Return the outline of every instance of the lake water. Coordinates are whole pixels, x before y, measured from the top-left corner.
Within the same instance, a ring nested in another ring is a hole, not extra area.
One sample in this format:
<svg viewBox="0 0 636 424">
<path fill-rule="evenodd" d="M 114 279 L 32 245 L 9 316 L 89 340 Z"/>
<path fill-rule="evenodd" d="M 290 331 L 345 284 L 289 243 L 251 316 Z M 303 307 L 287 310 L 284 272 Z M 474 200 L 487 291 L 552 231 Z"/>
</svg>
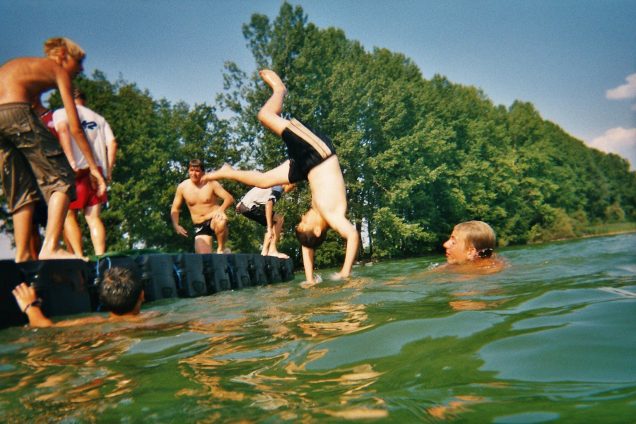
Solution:
<svg viewBox="0 0 636 424">
<path fill-rule="evenodd" d="M 355 268 L 355 278 L 343 283 L 329 281 L 307 290 L 299 287 L 300 275 L 292 282 L 192 299 L 177 299 L 151 303 L 144 308 L 157 314 L 142 324 L 122 323 L 60 329 L 11 328 L 0 331 L 0 422 L 266 422 L 342 422 L 352 420 L 380 422 L 428 422 L 529 423 L 560 422 L 619 423 L 636 421 L 636 298 L 629 295 L 636 292 L 636 233 L 501 250 L 511 266 L 499 274 L 475 278 L 425 272 L 444 258 L 440 256 L 388 262 Z"/>
</svg>

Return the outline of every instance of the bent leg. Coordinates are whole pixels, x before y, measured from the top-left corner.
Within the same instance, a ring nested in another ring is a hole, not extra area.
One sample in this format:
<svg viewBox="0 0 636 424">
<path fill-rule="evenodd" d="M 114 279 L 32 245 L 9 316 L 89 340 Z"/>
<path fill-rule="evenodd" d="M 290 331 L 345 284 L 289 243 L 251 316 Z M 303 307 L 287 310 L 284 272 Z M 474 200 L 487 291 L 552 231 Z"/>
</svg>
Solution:
<svg viewBox="0 0 636 424">
<path fill-rule="evenodd" d="M 95 255 L 101 256 L 105 253 L 106 243 L 105 239 L 106 237 L 105 227 L 100 217 L 101 209 L 101 204 L 85 207 L 85 216 L 89 229 Z"/>
<path fill-rule="evenodd" d="M 273 92 L 270 97 L 262 107 L 258 113 L 257 117 L 263 126 L 269 129 L 280 137 L 288 124 L 288 121 L 280 116 L 284 98 L 287 92 L 285 85 L 276 73 L 267 69 L 258 72 L 261 77 L 271 88 Z"/>
<path fill-rule="evenodd" d="M 227 222 L 227 217 L 222 218 L 214 218 L 210 224 L 216 235 L 217 241 L 217 253 L 225 253 L 225 244 L 228 238 L 229 234 L 229 230 Z"/>
</svg>

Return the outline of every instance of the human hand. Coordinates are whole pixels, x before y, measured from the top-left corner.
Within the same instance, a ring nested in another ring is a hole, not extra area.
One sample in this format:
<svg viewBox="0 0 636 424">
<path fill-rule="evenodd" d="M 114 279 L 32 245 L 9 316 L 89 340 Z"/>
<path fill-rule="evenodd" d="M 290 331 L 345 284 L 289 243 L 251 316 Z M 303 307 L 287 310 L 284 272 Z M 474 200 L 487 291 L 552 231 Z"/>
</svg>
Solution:
<svg viewBox="0 0 636 424">
<path fill-rule="evenodd" d="M 16 300 L 21 311 L 24 312 L 25 308 L 36 300 L 37 300 L 37 295 L 33 287 L 23 282 L 14 288 L 12 292 Z"/>
<path fill-rule="evenodd" d="M 184 237 L 188 237 L 188 234 L 186 230 L 180 225 L 175 225 L 174 228 L 177 234 L 178 234 Z"/>
<path fill-rule="evenodd" d="M 106 191 L 106 184 L 104 179 L 100 171 L 96 168 L 90 170 L 91 178 L 91 183 L 97 191 L 97 196 L 99 197 L 103 196 Z"/>
</svg>

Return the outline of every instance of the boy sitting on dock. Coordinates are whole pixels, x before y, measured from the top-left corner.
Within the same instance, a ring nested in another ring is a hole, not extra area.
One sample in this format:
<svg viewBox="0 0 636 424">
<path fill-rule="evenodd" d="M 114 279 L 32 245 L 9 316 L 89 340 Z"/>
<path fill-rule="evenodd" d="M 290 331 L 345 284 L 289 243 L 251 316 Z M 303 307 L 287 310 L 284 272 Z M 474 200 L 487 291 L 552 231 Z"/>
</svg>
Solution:
<svg viewBox="0 0 636 424">
<path fill-rule="evenodd" d="M 311 207 L 303 216 L 296 228 L 296 235 L 302 246 L 303 262 L 307 284 L 316 284 L 313 273 L 315 249 L 319 247 L 325 239 L 328 228 L 332 228 L 346 240 L 346 249 L 344 262 L 341 271 L 332 277 L 337 279 L 349 277 L 358 248 L 359 237 L 355 227 L 346 217 L 347 203 L 344 180 L 334 146 L 328 137 L 317 135 L 296 119 L 288 120 L 280 116 L 284 98 L 287 92 L 285 85 L 275 72 L 266 69 L 259 72 L 260 76 L 271 88 L 273 93 L 258 113 L 258 120 L 267 128 L 283 139 L 286 145 L 289 159 L 277 167 L 266 172 L 237 170 L 227 164 L 217 171 L 206 174 L 203 180 L 231 179 L 246 184 L 263 188 L 305 180 L 309 182 L 312 198 Z"/>
</svg>

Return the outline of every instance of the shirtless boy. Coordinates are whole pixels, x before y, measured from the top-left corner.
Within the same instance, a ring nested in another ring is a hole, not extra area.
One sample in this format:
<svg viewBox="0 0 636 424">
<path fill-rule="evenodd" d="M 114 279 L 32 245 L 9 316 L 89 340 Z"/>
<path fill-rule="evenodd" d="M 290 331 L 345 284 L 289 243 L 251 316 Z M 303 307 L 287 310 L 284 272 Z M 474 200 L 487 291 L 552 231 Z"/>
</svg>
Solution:
<svg viewBox="0 0 636 424">
<path fill-rule="evenodd" d="M 171 218 L 174 229 L 179 235 L 187 237 L 188 233 L 179 223 L 180 210 L 184 200 L 188 207 L 194 227 L 195 237 L 195 253 L 213 253 L 213 237 L 216 233 L 217 243 L 217 254 L 226 252 L 225 245 L 229 233 L 225 211 L 234 201 L 233 196 L 228 192 L 217 181 L 203 181 L 204 170 L 202 161 L 195 159 L 190 161 L 188 170 L 189 178 L 180 183 L 177 188 L 171 209 Z M 222 204 L 218 206 L 218 199 L 223 200 Z"/>
<path fill-rule="evenodd" d="M 54 88 L 58 89 L 69 118 L 70 130 L 87 160 L 90 172 L 96 183 L 99 193 L 103 194 L 106 188 L 104 179 L 98 169 L 82 129 L 72 97 L 71 80 L 82 71 L 82 62 L 86 54 L 77 44 L 66 38 L 51 38 L 44 43 L 45 58 L 15 58 L 0 66 L 0 164 L 8 173 L 3 172 L 3 188 L 14 223 L 14 236 L 16 247 L 16 263 L 31 259 L 28 247 L 34 207 L 39 198 L 38 186 L 48 205 L 48 221 L 39 259 L 76 258 L 60 247 L 60 239 L 70 199 L 75 196 L 74 187 L 74 174 L 58 142 L 32 110 L 31 105 L 38 101 L 41 94 Z"/>
<path fill-rule="evenodd" d="M 266 69 L 259 72 L 260 76 L 271 88 L 273 93 L 258 113 L 258 119 L 264 126 L 282 138 L 286 145 L 289 159 L 277 167 L 266 172 L 236 170 L 226 164 L 220 170 L 208 174 L 202 179 L 213 180 L 225 178 L 235 180 L 245 184 L 263 188 L 306 180 L 309 184 L 312 197 L 311 207 L 303 216 L 296 228 L 296 235 L 302 246 L 303 262 L 307 286 L 317 282 L 313 274 L 315 249 L 319 247 L 325 239 L 328 228 L 332 228 L 346 240 L 345 258 L 341 271 L 331 277 L 335 279 L 349 277 L 358 250 L 359 238 L 355 226 L 346 218 L 347 204 L 344 180 L 335 149 L 330 139 L 324 136 L 318 136 L 296 119 L 288 120 L 281 117 L 283 100 L 287 92 L 285 85 L 275 72 Z"/>
</svg>

